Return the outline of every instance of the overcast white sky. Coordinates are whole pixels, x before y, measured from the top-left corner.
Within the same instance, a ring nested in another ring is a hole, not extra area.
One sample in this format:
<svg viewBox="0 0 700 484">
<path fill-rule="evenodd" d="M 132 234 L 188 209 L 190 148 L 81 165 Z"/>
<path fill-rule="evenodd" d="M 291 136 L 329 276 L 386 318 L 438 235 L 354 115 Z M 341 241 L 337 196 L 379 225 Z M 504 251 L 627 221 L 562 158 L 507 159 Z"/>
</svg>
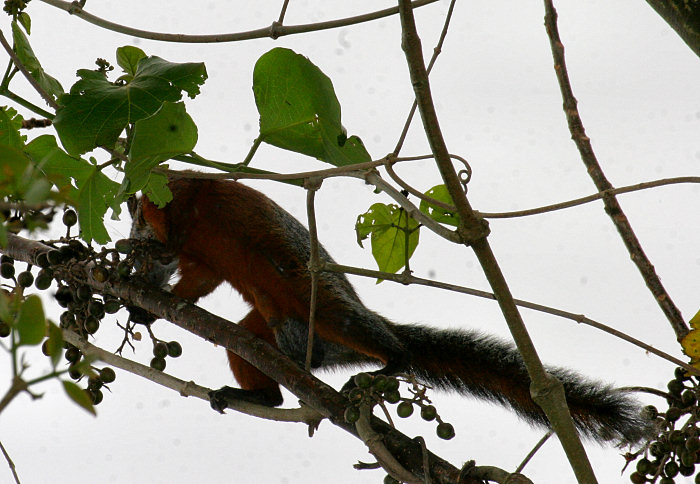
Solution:
<svg viewBox="0 0 700 484">
<path fill-rule="evenodd" d="M 237 482 L 244 483 L 381 482 L 384 472 L 352 470 L 356 460 L 372 461 L 361 443 L 325 422 L 311 440 L 302 425 L 271 423 L 232 413 L 220 417 L 201 401 L 183 397 L 120 371 L 95 419 L 68 402 L 57 383 L 46 384 L 42 401 L 20 396 L 3 414 L 0 438 L 14 460 L 23 483 L 68 482 L 142 483 Z M 475 171 L 468 194 L 475 209 L 487 212 L 523 209 L 586 195 L 595 192 L 567 131 L 544 27 L 542 1 L 469 1 L 458 3 L 449 35 L 430 81 L 449 150 L 468 159 Z M 296 36 L 217 45 L 184 45 L 150 42 L 104 31 L 36 0 L 27 8 L 33 20 L 32 46 L 47 70 L 69 88 L 78 68 L 92 68 L 97 56 L 113 61 L 116 47 L 130 44 L 174 62 L 205 61 L 210 76 L 199 97 L 186 103 L 199 128 L 198 154 L 232 163 L 243 159 L 257 133 L 258 118 L 251 90 L 252 67 L 259 56 L 277 45 L 305 54 L 333 80 L 349 134 L 359 134 L 374 159 L 392 151 L 412 100 L 397 16 L 353 27 Z M 586 129 L 606 174 L 615 186 L 681 175 L 697 175 L 700 162 L 700 61 L 644 1 L 566 1 L 556 2 L 572 82 Z M 679 356 L 673 333 L 645 287 L 599 202 L 557 213 L 491 223 L 490 242 L 516 297 L 585 314 Z M 626 195 L 620 199 L 649 257 L 687 320 L 700 308 L 697 283 L 700 189 L 686 184 Z M 522 311 L 542 359 L 620 385 L 666 386 L 674 367 L 595 330 L 531 311 Z M 447 443 L 434 438 L 434 425 L 413 420 L 400 426 L 407 435 L 425 434 L 430 449 L 458 466 L 468 459 L 513 470 L 541 435 L 502 409 L 470 399 L 434 393 L 433 399 L 443 417 L 454 424 L 458 436 Z M 98 16 L 147 30 L 187 33 L 233 32 L 268 26 L 277 16 L 281 1 L 236 2 L 126 1 L 87 3 L 86 8 Z M 352 277 L 366 305 L 397 322 L 422 322 L 444 327 L 473 327 L 508 337 L 504 322 L 495 303 L 419 287 L 406 287 Z M 326 180 L 317 198 L 320 238 L 339 263 L 375 267 L 369 251 L 355 244 L 354 219 L 376 201 L 388 201 L 355 179 Z M 212 387 L 232 383 L 223 351 L 161 321 L 153 327 L 159 338 L 180 340 L 185 350 L 181 358 L 168 361 L 168 373 Z M 467 250 L 449 245 L 426 231 L 411 265 L 417 275 L 488 289 L 475 258 Z M 291 1 L 285 23 L 296 24 L 345 17 L 393 4 L 373 1 L 338 2 Z M 535 483 L 575 482 L 558 443 L 552 439 L 525 470 Z M 324 168 L 323 163 L 263 145 L 254 161 L 256 167 L 285 172 Z M 623 482 L 619 450 L 589 445 L 590 456 L 601 483 Z M 443 0 L 416 13 L 426 55 L 430 55 L 449 5 Z M 247 310 L 237 294 L 226 286 L 202 302 L 205 308 L 236 322 Z M 304 191 L 269 181 L 254 184 L 304 221 Z M 424 190 L 440 182 L 430 161 L 401 166 L 404 177 Z M 403 152 L 409 156 L 429 152 L 419 124 L 413 126 Z M 110 350 L 117 347 L 121 335 L 107 330 L 98 342 Z M 127 236 L 129 221 L 108 222 L 114 239 Z M 150 361 L 149 343 L 140 343 L 135 359 Z M 328 382 L 339 387 L 348 375 L 321 375 Z M 0 481 L 9 483 L 10 473 L 0 467 Z M 8 20 L 0 27 L 9 38 Z"/>
</svg>

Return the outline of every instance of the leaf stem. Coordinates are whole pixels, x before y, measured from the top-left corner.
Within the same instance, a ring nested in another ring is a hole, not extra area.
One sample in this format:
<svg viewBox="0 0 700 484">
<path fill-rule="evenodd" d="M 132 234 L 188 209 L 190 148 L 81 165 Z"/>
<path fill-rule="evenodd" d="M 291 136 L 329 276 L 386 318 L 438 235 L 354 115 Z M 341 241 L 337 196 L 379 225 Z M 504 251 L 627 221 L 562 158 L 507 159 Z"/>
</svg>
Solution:
<svg viewBox="0 0 700 484">
<path fill-rule="evenodd" d="M 26 100 L 18 95 L 14 93 L 7 88 L 0 88 L 0 94 L 8 98 L 33 112 L 46 118 L 52 120 L 54 119 L 55 115 Z"/>
</svg>

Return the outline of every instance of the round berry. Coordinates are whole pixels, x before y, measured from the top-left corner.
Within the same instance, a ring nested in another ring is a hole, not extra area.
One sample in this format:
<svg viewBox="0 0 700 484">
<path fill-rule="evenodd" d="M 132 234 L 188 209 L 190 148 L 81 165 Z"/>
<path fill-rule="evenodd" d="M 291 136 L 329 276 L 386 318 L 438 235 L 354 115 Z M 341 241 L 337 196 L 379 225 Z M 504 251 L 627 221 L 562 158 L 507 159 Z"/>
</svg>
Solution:
<svg viewBox="0 0 700 484">
<path fill-rule="evenodd" d="M 397 407 L 397 415 L 402 418 L 406 418 L 411 416 L 413 414 L 414 408 L 412 403 L 407 401 L 405 401 L 400 403 Z"/>
<path fill-rule="evenodd" d="M 77 215 L 75 211 L 71 209 L 69 209 L 64 212 L 62 219 L 63 224 L 67 227 L 71 227 L 77 223 L 78 219 Z"/>
<path fill-rule="evenodd" d="M 14 277 L 15 273 L 15 268 L 13 264 L 7 262 L 5 263 L 0 264 L 0 274 L 3 278 L 10 279 Z"/>
<path fill-rule="evenodd" d="M 101 265 L 97 265 L 92 269 L 91 273 L 93 278 L 98 282 L 103 283 L 109 279 L 109 271 L 105 267 Z"/>
<path fill-rule="evenodd" d="M 161 341 L 158 342 L 153 345 L 153 355 L 156 357 L 161 358 L 165 358 L 168 354 L 168 348 L 166 343 Z"/>
<path fill-rule="evenodd" d="M 150 365 L 150 367 L 154 369 L 159 371 L 163 371 L 164 370 L 166 366 L 166 362 L 165 358 L 159 357 L 155 357 L 151 360 Z"/>
<path fill-rule="evenodd" d="M 91 334 L 92 334 L 96 333 L 99 329 L 100 324 L 98 319 L 93 316 L 88 316 L 85 320 L 83 324 L 84 330 L 85 328 L 86 333 Z"/>
<path fill-rule="evenodd" d="M 105 367 L 99 370 L 99 379 L 104 383 L 111 383 L 115 381 L 116 377 L 116 375 L 113 369 L 109 367 Z"/>
<path fill-rule="evenodd" d="M 168 356 L 175 358 L 176 358 L 182 355 L 182 348 L 179 342 L 175 341 L 171 341 L 167 343 L 167 350 Z"/>
<path fill-rule="evenodd" d="M 427 405 L 421 409 L 421 416 L 424 420 L 429 421 L 433 420 L 436 418 L 437 414 L 436 408 L 432 405 Z"/>
<path fill-rule="evenodd" d="M 358 421 L 360 417 L 360 409 L 355 406 L 350 406 L 346 408 L 344 414 L 344 418 L 347 423 L 352 424 Z"/>
<path fill-rule="evenodd" d="M 34 278 L 33 274 L 29 271 L 22 271 L 17 277 L 17 281 L 19 285 L 25 288 L 27 288 L 31 286 L 34 282 Z"/>
<path fill-rule="evenodd" d="M 455 436 L 455 432 L 453 427 L 450 423 L 442 422 L 437 427 L 436 432 L 438 437 L 445 440 L 450 440 Z"/>
</svg>

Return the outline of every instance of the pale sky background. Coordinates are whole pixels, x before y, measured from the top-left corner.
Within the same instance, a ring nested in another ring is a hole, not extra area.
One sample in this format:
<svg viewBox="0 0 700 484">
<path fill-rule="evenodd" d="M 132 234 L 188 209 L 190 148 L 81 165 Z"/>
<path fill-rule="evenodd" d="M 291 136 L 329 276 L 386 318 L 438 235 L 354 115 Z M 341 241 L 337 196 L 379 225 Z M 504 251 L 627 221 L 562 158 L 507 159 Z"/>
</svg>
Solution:
<svg viewBox="0 0 700 484">
<path fill-rule="evenodd" d="M 218 416 L 204 401 L 186 398 L 117 369 L 117 378 L 94 418 L 68 401 L 58 383 L 43 384 L 44 398 L 36 402 L 20 395 L 0 417 L 0 438 L 14 460 L 23 484 L 51 483 L 379 483 L 384 471 L 355 471 L 352 463 L 372 460 L 362 443 L 325 421 L 311 440 L 304 425 L 273 423 L 234 413 Z M 468 159 L 475 170 L 468 194 L 474 209 L 489 212 L 522 209 L 576 198 L 595 191 L 568 133 L 544 27 L 542 1 L 459 1 L 445 45 L 430 81 L 449 150 Z M 349 134 L 359 134 L 374 159 L 392 151 L 413 97 L 400 41 L 399 18 L 393 17 L 358 26 L 281 38 L 213 45 L 168 44 L 141 40 L 102 30 L 36 0 L 27 8 L 33 20 L 32 45 L 47 71 L 69 88 L 78 68 L 93 68 L 97 56 L 113 61 L 117 46 L 134 45 L 173 62 L 205 61 L 209 75 L 200 96 L 186 105 L 199 127 L 198 154 L 231 163 L 242 160 L 257 132 L 258 117 L 250 85 L 255 59 L 273 47 L 284 46 L 306 55 L 333 80 Z M 680 175 L 697 175 L 700 162 L 700 61 L 653 10 L 642 0 L 557 1 L 556 5 L 570 73 L 585 127 L 608 178 L 616 187 Z M 490 242 L 515 296 L 589 316 L 679 356 L 674 334 L 645 286 L 599 202 L 551 214 L 491 222 Z M 663 282 L 687 320 L 700 308 L 697 278 L 700 267 L 697 186 L 679 185 L 620 196 L 620 201 Z M 616 384 L 664 387 L 675 367 L 626 343 L 573 322 L 525 310 L 523 316 L 543 360 Z M 434 425 L 415 418 L 397 423 L 408 436 L 425 435 L 430 449 L 459 467 L 466 460 L 513 470 L 542 435 L 502 409 L 476 400 L 433 392 L 432 397 L 442 417 L 455 425 L 457 436 L 447 443 L 434 437 Z M 234 2 L 124 1 L 87 3 L 86 9 L 96 15 L 146 30 L 186 33 L 212 33 L 244 31 L 269 25 L 278 15 L 280 1 Z M 506 326 L 494 302 L 421 287 L 408 287 L 351 277 L 366 305 L 397 322 L 420 322 L 442 327 L 471 327 L 508 338 Z M 370 251 L 355 244 L 354 219 L 376 201 L 389 201 L 355 179 L 327 180 L 317 197 L 320 239 L 339 263 L 375 268 Z M 222 350 L 162 321 L 153 326 L 158 337 L 181 341 L 185 353 L 177 360 L 168 359 L 168 373 L 214 388 L 233 382 Z M 415 274 L 483 289 L 489 289 L 471 252 L 424 232 L 412 264 Z M 363 1 L 345 2 L 291 1 L 285 23 L 296 24 L 340 18 L 393 5 L 389 2 Z M 536 483 L 570 483 L 575 481 L 556 439 L 550 440 L 524 471 Z M 326 168 L 323 163 L 264 145 L 253 160 L 256 167 L 284 172 Z M 601 483 L 627 482 L 619 450 L 591 444 L 586 446 Z M 449 3 L 444 0 L 415 12 L 427 58 L 437 40 Z M 272 182 L 252 183 L 302 220 L 306 220 L 304 191 Z M 236 322 L 247 310 L 236 292 L 224 286 L 201 303 L 205 308 Z M 423 191 L 441 181 L 430 161 L 402 165 L 398 171 Z M 98 344 L 115 350 L 121 337 L 113 323 L 126 315 L 106 316 Z M 415 123 L 402 154 L 415 155 L 429 152 L 419 123 Z M 114 240 L 128 235 L 127 218 L 107 223 Z M 147 363 L 151 357 L 150 342 L 142 341 L 133 357 Z M 321 374 L 322 378 L 338 388 L 349 374 Z M 0 464 L 0 482 L 11 482 L 10 472 Z M 44 360 L 31 359 L 36 373 L 44 369 Z M 642 397 L 645 402 L 663 405 L 656 397 Z M 286 405 L 293 406 L 297 399 L 286 393 Z M 38 96 L 14 86 L 39 104 Z M 7 18 L 0 28 L 10 37 Z"/>
</svg>

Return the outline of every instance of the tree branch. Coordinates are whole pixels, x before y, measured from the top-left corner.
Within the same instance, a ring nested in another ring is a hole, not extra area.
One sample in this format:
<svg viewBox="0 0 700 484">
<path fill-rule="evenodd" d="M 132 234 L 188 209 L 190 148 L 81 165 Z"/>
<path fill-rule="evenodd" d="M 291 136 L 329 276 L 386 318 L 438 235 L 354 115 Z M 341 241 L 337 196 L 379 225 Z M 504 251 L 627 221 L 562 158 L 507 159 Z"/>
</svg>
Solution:
<svg viewBox="0 0 700 484">
<path fill-rule="evenodd" d="M 479 215 L 485 218 L 510 218 L 521 217 L 540 214 L 569 208 L 581 205 L 605 198 L 605 196 L 623 194 L 667 185 L 678 184 L 695 184 L 700 183 L 700 177 L 696 176 L 687 176 L 683 177 L 676 177 L 656 180 L 623 187 L 610 189 L 590 195 L 571 200 L 530 209 L 508 212 L 478 212 Z"/>
<path fill-rule="evenodd" d="M 299 368 L 295 363 L 265 341 L 258 338 L 243 327 L 212 314 L 167 292 L 130 281 L 99 283 L 90 277 L 88 263 L 73 263 L 68 270 L 61 270 L 59 266 L 53 266 L 54 273 L 68 282 L 86 284 L 92 287 L 100 293 L 118 297 L 213 343 L 236 353 L 289 390 L 320 415 L 328 418 L 335 425 L 357 437 L 357 429 L 344 421 L 344 413 L 348 400 L 325 383 Z M 404 468 L 419 476 L 423 475 L 423 453 L 419 444 L 373 415 L 371 419 L 372 428 L 383 437 L 385 446 Z M 37 255 L 52 249 L 39 242 L 8 234 L 8 245 L 0 250 L 18 260 L 33 264 Z M 431 477 L 435 483 L 451 484 L 457 482 L 459 470 L 435 454 L 429 453 Z M 470 478 L 459 484 L 481 484 L 476 478 Z"/>
<path fill-rule="evenodd" d="M 605 211 L 609 215 L 647 286 L 670 323 L 679 342 L 690 330 L 684 321 L 680 311 L 673 302 L 660 280 L 652 264 L 645 253 L 617 199 L 611 192 L 613 186 L 606 178 L 594 152 L 589 138 L 586 134 L 577 106 L 577 101 L 573 93 L 565 62 L 564 47 L 559 36 L 556 11 L 551 0 L 545 0 L 545 23 L 554 62 L 554 68 L 562 96 L 564 110 L 570 132 L 587 170 L 599 192 L 603 193 L 602 199 L 605 206 Z"/>
<path fill-rule="evenodd" d="M 75 2 L 70 2 L 59 0 L 40 0 L 45 3 L 65 11 L 99 27 L 133 37 L 168 42 L 191 43 L 214 43 L 231 42 L 263 38 L 270 38 L 275 39 L 282 36 L 337 28 L 371 21 L 394 15 L 398 11 L 397 6 L 365 14 L 342 19 L 309 24 L 285 26 L 273 21 L 271 26 L 244 32 L 195 35 L 177 34 L 147 31 L 118 24 L 91 14 L 86 11 Z M 413 4 L 416 8 L 436 2 L 438 0 L 416 0 Z"/>
<path fill-rule="evenodd" d="M 523 358 L 531 383 L 531 392 L 533 399 L 543 410 L 560 440 L 579 482 L 596 483 L 592 468 L 577 433 L 567 406 L 563 384 L 546 373 L 518 311 L 504 277 L 486 238 L 488 233 L 482 220 L 477 217 L 466 198 L 457 175 L 450 161 L 448 151 L 440 129 L 434 105 L 411 4 L 408 0 L 399 0 L 399 11 L 402 27 L 402 46 L 406 57 L 412 83 L 423 122 L 424 129 L 444 182 L 456 206 L 460 221 L 458 232 L 473 249 L 495 294 L 517 347 Z"/>
</svg>

